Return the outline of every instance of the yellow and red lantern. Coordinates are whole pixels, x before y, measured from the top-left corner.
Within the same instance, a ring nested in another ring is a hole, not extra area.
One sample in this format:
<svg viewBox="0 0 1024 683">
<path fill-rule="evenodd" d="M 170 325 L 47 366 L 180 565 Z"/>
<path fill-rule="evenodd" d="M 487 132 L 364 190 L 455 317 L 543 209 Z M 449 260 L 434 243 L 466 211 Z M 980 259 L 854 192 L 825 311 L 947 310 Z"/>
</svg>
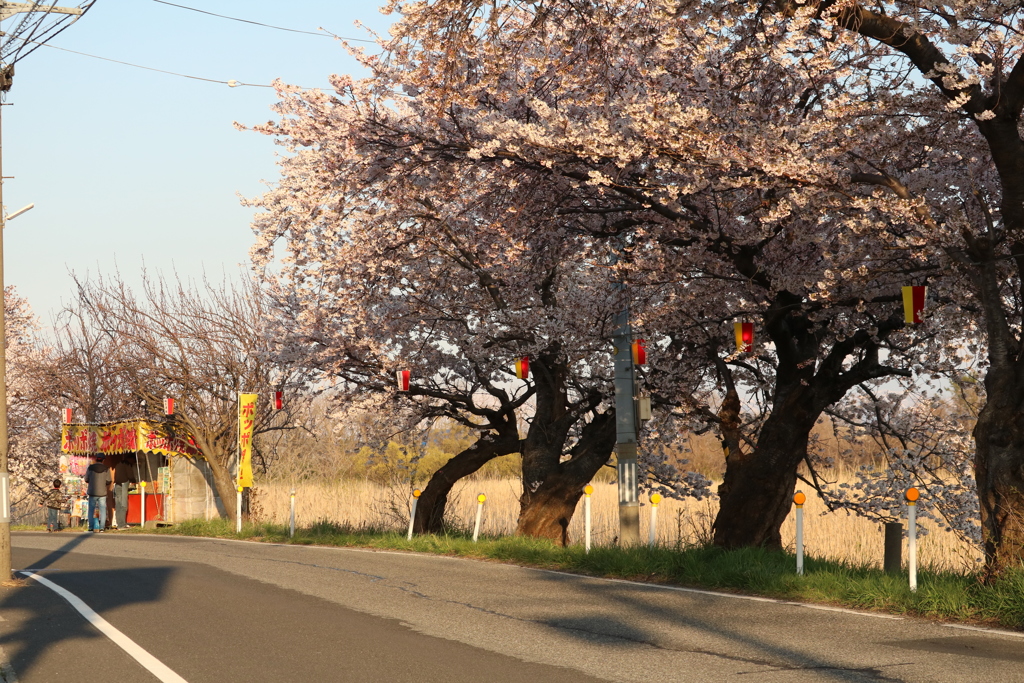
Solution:
<svg viewBox="0 0 1024 683">
<path fill-rule="evenodd" d="M 525 380 L 529 378 L 529 358 L 527 355 L 516 360 L 515 365 L 516 378 Z"/>
<path fill-rule="evenodd" d="M 631 344 L 632 358 L 634 365 L 643 365 L 647 364 L 646 346 L 644 339 L 638 339 Z"/>
<path fill-rule="evenodd" d="M 749 322 L 737 322 L 733 325 L 737 351 L 748 353 L 753 351 L 754 335 L 754 324 Z"/>
<path fill-rule="evenodd" d="M 921 312 L 923 311 L 927 294 L 927 286 L 903 286 L 902 290 L 905 318 L 907 324 L 922 323 Z"/>
<path fill-rule="evenodd" d="M 396 376 L 398 391 L 403 392 L 408 392 L 410 387 L 410 378 L 411 370 L 396 370 Z"/>
</svg>

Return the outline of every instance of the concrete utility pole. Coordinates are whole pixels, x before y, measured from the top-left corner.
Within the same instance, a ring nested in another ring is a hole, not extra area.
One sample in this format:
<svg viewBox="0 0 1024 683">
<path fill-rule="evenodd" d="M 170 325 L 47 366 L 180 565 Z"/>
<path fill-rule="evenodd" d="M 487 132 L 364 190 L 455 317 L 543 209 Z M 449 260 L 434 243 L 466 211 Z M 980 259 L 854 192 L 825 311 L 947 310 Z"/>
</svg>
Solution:
<svg viewBox="0 0 1024 683">
<path fill-rule="evenodd" d="M 12 560 L 10 526 L 11 519 L 10 506 L 10 483 L 8 465 L 8 449 L 9 445 L 7 410 L 5 306 L 0 300 L 0 581 L 8 581 L 12 576 Z M 33 13 L 39 15 L 37 20 L 23 22 L 14 34 L 0 33 L 6 44 L 11 40 L 19 41 L 19 34 L 27 31 L 30 35 L 52 15 L 70 15 L 77 19 L 91 6 L 91 2 L 79 8 L 66 8 L 47 6 L 43 3 L 9 3 L 0 1 L 0 22 L 19 14 Z M 5 289 L 3 266 L 3 232 L 7 218 L 3 206 L 2 139 L 0 134 L 0 297 Z M 10 63 L 0 62 L 0 94 L 5 94 L 12 86 L 14 67 L 20 48 L 16 46 L 11 52 L 14 56 Z M 40 42 L 55 34 L 43 30 Z M 3 55 L 7 55 L 9 50 L 3 49 Z M 2 116 L 2 103 L 0 103 L 0 116 Z M 29 45 L 24 40 L 20 45 Z"/>
<path fill-rule="evenodd" d="M 629 321 L 629 311 L 628 306 L 615 317 L 616 330 L 613 339 L 615 350 L 614 368 L 615 372 L 616 445 L 620 525 L 619 542 L 621 546 L 637 545 L 640 540 L 640 531 L 637 468 L 637 430 L 635 392 L 635 370 L 632 353 L 632 331 Z M 624 290 L 624 285 L 616 285 Z"/>
</svg>

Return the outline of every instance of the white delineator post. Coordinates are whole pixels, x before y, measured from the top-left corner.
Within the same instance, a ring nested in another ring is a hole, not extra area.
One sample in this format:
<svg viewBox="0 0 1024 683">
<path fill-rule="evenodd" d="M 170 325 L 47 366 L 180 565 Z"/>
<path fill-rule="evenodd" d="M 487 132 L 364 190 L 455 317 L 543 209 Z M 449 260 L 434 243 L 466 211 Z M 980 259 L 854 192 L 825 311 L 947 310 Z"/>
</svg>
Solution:
<svg viewBox="0 0 1024 683">
<path fill-rule="evenodd" d="M 296 493 L 295 489 L 291 489 L 290 494 L 290 519 L 289 536 L 294 538 L 295 530 L 295 499 Z"/>
<path fill-rule="evenodd" d="M 242 494 L 243 488 L 239 485 L 236 490 L 236 533 L 240 533 L 242 528 Z"/>
<path fill-rule="evenodd" d="M 911 592 L 916 592 L 917 588 L 917 567 L 916 544 L 916 502 L 919 498 L 919 491 L 915 487 L 907 488 L 905 495 L 908 506 L 908 558 L 909 584 Z"/>
<path fill-rule="evenodd" d="M 140 528 L 145 530 L 146 516 L 146 482 L 141 480 L 140 485 Z M 105 524 L 105 520 L 103 520 L 100 525 Z"/>
<path fill-rule="evenodd" d="M 473 536 L 473 543 L 477 542 L 481 523 L 483 506 L 486 499 L 485 495 L 481 493 L 477 496 L 478 504 Z"/>
<path fill-rule="evenodd" d="M 796 571 L 798 575 L 804 575 L 804 550 L 803 527 L 803 506 L 806 501 L 806 497 L 803 492 L 797 491 L 794 496 L 793 501 L 796 506 Z"/>
<path fill-rule="evenodd" d="M 412 493 L 413 497 L 410 513 L 410 518 L 408 527 L 407 540 L 411 541 L 413 534 L 414 524 L 418 502 L 421 492 L 419 489 L 415 489 Z"/>
<path fill-rule="evenodd" d="M 591 496 L 593 492 L 593 486 L 588 484 L 584 489 L 584 509 L 585 539 L 585 552 L 589 554 L 591 546 Z"/>
<path fill-rule="evenodd" d="M 659 494 L 656 493 L 650 496 L 650 504 L 651 508 L 650 515 L 648 547 L 655 547 L 657 539 L 657 509 L 663 497 Z"/>
</svg>

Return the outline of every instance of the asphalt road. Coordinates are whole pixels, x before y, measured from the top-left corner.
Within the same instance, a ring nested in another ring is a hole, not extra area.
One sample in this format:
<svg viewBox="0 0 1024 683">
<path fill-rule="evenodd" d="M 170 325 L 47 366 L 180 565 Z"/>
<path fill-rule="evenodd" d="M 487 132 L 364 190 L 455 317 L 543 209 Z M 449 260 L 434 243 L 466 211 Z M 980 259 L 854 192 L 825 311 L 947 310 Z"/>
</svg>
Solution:
<svg viewBox="0 0 1024 683">
<path fill-rule="evenodd" d="M 274 545 L 173 537 L 18 533 L 13 536 L 15 568 L 30 568 L 79 597 L 97 613 L 188 682 L 283 681 L 509 682 L 614 681 L 949 681 L 1024 681 L 1024 637 L 957 629 L 918 620 L 833 611 L 792 604 L 567 575 L 479 561 L 401 553 Z M 85 620 L 67 601 L 35 581 L 0 589 L 0 645 L 21 683 L 151 682 L 158 679 Z"/>
</svg>

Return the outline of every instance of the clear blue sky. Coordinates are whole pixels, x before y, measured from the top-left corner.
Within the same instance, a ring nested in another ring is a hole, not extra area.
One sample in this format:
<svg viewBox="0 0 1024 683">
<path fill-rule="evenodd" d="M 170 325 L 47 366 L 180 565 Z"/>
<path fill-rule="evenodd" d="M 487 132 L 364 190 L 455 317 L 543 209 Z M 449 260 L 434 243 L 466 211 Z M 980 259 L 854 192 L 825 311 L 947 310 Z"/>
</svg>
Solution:
<svg viewBox="0 0 1024 683">
<path fill-rule="evenodd" d="M 42 47 L 17 64 L 13 87 L 3 110 L 3 172 L 5 205 L 10 213 L 31 202 L 37 207 L 12 221 L 5 231 L 5 280 L 26 297 L 44 324 L 74 294 L 69 270 L 82 275 L 118 271 L 133 284 L 143 268 L 190 277 L 236 273 L 252 241 L 249 210 L 240 206 L 237 195 L 254 196 L 278 176 L 274 156 L 280 151 L 267 137 L 234 129 L 233 122 L 252 124 L 271 120 L 275 93 L 271 88 L 231 87 L 152 72 Z M 260 27 L 213 17 L 147 0 L 99 0 L 86 15 L 50 43 L 55 46 L 203 78 L 268 84 L 275 78 L 306 87 L 325 87 L 329 73 L 365 75 L 336 40 Z M 365 39 L 365 31 L 353 25 L 357 20 L 383 33 L 394 18 L 379 13 L 377 3 L 342 0 L 174 0 L 177 4 L 263 23 L 313 31 L 321 26 L 338 35 Z M 17 19 L 2 22 L 9 31 Z"/>
</svg>

